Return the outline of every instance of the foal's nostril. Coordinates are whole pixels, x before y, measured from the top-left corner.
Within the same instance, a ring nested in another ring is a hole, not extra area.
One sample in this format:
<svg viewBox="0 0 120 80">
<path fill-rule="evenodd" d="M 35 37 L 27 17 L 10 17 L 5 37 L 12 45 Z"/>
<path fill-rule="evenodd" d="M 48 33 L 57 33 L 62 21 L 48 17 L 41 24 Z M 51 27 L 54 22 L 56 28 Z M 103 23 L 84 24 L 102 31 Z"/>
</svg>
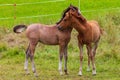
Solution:
<svg viewBox="0 0 120 80">
<path fill-rule="evenodd" d="M 58 29 L 61 29 L 60 25 L 59 27 L 58 25 Z"/>
<path fill-rule="evenodd" d="M 62 30 L 61 31 L 63 30 L 62 26 L 58 25 L 57 26 L 58 30 Z"/>
<path fill-rule="evenodd" d="M 58 26 L 58 29 L 61 30 L 62 29 L 61 26 Z"/>
</svg>

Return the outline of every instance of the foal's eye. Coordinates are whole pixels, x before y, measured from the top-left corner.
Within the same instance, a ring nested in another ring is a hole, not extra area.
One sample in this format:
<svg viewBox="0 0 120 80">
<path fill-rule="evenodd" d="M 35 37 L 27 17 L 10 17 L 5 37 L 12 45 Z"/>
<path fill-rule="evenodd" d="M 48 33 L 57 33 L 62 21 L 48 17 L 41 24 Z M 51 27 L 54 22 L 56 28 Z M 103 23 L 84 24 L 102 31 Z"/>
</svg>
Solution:
<svg viewBox="0 0 120 80">
<path fill-rule="evenodd" d="M 66 19 L 63 20 L 66 21 Z"/>
</svg>

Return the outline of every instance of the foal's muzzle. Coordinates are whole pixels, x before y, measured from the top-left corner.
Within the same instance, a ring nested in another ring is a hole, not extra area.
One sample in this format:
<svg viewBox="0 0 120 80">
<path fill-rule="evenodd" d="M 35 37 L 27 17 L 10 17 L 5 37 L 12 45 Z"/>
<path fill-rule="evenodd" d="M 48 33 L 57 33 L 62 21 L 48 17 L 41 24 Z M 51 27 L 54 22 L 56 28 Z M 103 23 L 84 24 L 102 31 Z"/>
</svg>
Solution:
<svg viewBox="0 0 120 80">
<path fill-rule="evenodd" d="M 62 30 L 64 29 L 60 26 L 58 26 L 56 27 L 60 30 Z"/>
</svg>

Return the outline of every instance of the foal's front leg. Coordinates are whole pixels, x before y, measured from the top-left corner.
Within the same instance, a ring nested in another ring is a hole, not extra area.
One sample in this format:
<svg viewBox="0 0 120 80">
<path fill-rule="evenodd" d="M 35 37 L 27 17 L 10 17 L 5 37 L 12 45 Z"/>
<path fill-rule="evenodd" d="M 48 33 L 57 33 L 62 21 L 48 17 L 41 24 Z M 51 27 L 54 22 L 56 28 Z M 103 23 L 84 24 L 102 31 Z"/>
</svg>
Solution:
<svg viewBox="0 0 120 80">
<path fill-rule="evenodd" d="M 67 47 L 66 45 L 64 52 L 64 71 L 66 75 L 68 74 L 67 69 L 67 62 L 68 56 L 67 51 Z"/>
<path fill-rule="evenodd" d="M 64 44 L 60 44 L 59 55 L 59 69 L 58 69 L 60 73 L 60 75 L 63 75 L 62 70 L 62 60 L 64 52 Z"/>
<path fill-rule="evenodd" d="M 80 66 L 78 75 L 81 76 L 82 76 L 82 66 L 83 54 L 83 45 L 79 43 L 80 55 Z"/>
</svg>

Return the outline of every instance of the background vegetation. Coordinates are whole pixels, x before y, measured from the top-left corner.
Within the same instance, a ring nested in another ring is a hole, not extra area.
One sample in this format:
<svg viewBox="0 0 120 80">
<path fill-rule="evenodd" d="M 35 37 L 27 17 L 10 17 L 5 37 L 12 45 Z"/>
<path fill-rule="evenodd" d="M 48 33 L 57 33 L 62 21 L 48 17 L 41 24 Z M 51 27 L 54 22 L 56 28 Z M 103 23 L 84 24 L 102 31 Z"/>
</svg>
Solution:
<svg viewBox="0 0 120 80">
<path fill-rule="evenodd" d="M 25 56 L 25 51 L 27 47 L 28 42 L 25 36 L 24 32 L 21 34 L 16 34 L 12 32 L 13 26 L 14 26 L 18 24 L 24 24 L 28 25 L 34 23 L 51 24 L 55 24 L 60 18 L 63 10 L 69 6 L 69 4 L 74 4 L 72 5 L 78 6 L 79 5 L 79 1 L 77 0 L 65 0 L 67 1 L 59 2 L 52 2 L 37 4 L 15 5 L 17 6 L 0 6 L 0 80 L 36 80 L 34 79 L 43 80 L 102 80 L 118 80 L 120 76 L 120 23 L 120 1 L 118 0 L 80 0 L 80 5 L 80 9 L 82 13 L 88 20 L 92 20 L 92 19 L 96 20 L 100 23 L 101 27 L 107 32 L 101 38 L 97 52 L 96 57 L 96 59 L 97 75 L 93 77 L 91 72 L 86 72 L 87 63 L 87 59 L 86 50 L 84 47 L 84 53 L 83 72 L 83 76 L 77 76 L 79 68 L 79 50 L 77 44 L 77 39 L 76 37 L 78 33 L 74 30 L 72 32 L 72 38 L 69 44 L 68 53 L 69 56 L 68 61 L 68 67 L 69 75 L 65 76 L 67 75 L 60 76 L 58 70 L 58 55 L 59 47 L 57 46 L 50 46 L 39 43 L 36 49 L 35 56 L 35 60 L 37 71 L 37 72 L 39 76 L 38 78 L 34 77 L 34 76 L 31 69 L 31 64 L 29 64 L 30 74 L 31 75 L 25 75 L 25 72 L 23 68 Z M 55 1 L 53 0 L 11 0 L 5 0 L 1 1 L 0 0 L 0 5 L 3 4 L 14 4 L 29 3 L 40 2 L 51 1 Z M 48 15 L 51 14 L 57 14 L 55 15 L 47 16 L 43 16 L 28 18 L 31 16 L 44 15 Z M 7 19 L 2 19 L 5 18 Z"/>
</svg>

